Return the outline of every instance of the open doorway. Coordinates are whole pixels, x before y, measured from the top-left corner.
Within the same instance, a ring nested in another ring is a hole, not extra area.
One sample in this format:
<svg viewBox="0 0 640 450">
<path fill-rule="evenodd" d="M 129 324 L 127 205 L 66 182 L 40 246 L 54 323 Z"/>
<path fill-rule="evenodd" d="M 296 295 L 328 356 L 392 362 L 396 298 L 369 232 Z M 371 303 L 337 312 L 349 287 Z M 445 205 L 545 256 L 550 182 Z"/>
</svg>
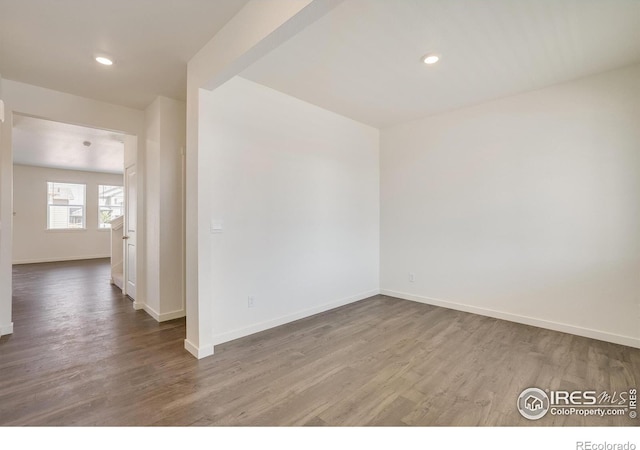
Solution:
<svg viewBox="0 0 640 450">
<path fill-rule="evenodd" d="M 126 154 L 136 150 L 136 138 L 117 132 L 69 124 L 14 113 L 12 136 L 13 164 L 13 264 L 17 265 L 71 261 L 110 261 L 111 281 L 135 300 L 136 284 L 137 170 L 134 158 Z M 117 227 L 120 216 L 124 218 L 118 242 L 114 242 L 112 227 Z M 123 249 L 113 261 L 113 248 Z"/>
</svg>

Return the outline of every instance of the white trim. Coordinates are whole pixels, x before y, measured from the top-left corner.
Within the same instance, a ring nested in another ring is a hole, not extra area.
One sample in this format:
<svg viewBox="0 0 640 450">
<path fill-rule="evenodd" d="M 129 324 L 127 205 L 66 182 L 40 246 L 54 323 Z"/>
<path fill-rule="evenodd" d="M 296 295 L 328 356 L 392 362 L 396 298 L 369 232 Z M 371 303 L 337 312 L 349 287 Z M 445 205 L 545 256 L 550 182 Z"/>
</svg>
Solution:
<svg viewBox="0 0 640 450">
<path fill-rule="evenodd" d="M 157 321 L 160 322 L 160 314 L 148 305 L 144 303 L 143 307 L 144 311 Z"/>
<path fill-rule="evenodd" d="M 300 311 L 270 320 L 254 324 L 247 327 L 219 334 L 214 334 L 213 341 L 215 345 L 230 341 L 282 325 L 342 306 L 380 294 L 379 288 L 359 294 Z"/>
<path fill-rule="evenodd" d="M 13 323 L 11 323 L 7 325 L 0 326 L 0 336 L 8 335 L 13 333 Z"/>
<path fill-rule="evenodd" d="M 19 260 L 11 262 L 14 265 L 28 264 L 43 263 L 56 262 L 73 261 L 82 260 L 99 259 L 110 258 L 110 254 L 103 255 L 93 255 L 77 256 L 61 257 L 47 258 L 43 258 L 24 260 Z"/>
<path fill-rule="evenodd" d="M 509 321 L 561 332 L 632 347 L 640 348 L 640 338 L 620 335 L 603 331 L 591 329 L 563 323 L 505 312 L 433 298 L 406 293 L 382 289 L 380 294 L 388 296 L 446 308 L 480 315 Z"/>
<path fill-rule="evenodd" d="M 132 305 L 135 311 L 136 310 L 141 310 L 145 308 L 145 304 L 140 301 L 134 300 L 132 299 L 133 301 Z M 129 298 L 131 298 L 130 296 Z"/>
<path fill-rule="evenodd" d="M 136 305 L 134 301 L 134 309 L 143 309 L 152 317 L 159 322 L 163 322 L 187 316 L 184 309 L 173 311 L 166 313 L 160 313 L 156 311 L 147 304 L 142 305 L 138 308 L 139 305 Z"/>
<path fill-rule="evenodd" d="M 198 359 L 201 359 L 210 356 L 214 354 L 214 346 L 212 345 L 205 346 L 200 348 L 196 346 L 186 339 L 185 338 L 184 345 L 186 350 Z"/>
<path fill-rule="evenodd" d="M 160 314 L 159 322 L 163 322 L 172 320 L 184 317 L 186 317 L 186 312 L 183 308 L 179 310 L 173 311 L 165 313 Z"/>
</svg>

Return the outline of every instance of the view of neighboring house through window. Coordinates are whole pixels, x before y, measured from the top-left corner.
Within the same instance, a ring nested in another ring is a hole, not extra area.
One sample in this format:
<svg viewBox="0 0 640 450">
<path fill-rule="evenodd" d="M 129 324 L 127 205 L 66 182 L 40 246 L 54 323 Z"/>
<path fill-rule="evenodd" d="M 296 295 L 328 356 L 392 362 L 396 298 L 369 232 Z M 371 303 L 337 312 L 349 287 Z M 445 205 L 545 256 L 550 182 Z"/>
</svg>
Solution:
<svg viewBox="0 0 640 450">
<path fill-rule="evenodd" d="M 100 228 L 110 228 L 110 221 L 123 215 L 124 191 L 122 186 L 98 185 L 99 193 L 99 201 L 98 222 Z"/>
<path fill-rule="evenodd" d="M 48 182 L 48 229 L 82 229 L 86 228 L 85 217 L 86 184 L 79 184 Z"/>
</svg>

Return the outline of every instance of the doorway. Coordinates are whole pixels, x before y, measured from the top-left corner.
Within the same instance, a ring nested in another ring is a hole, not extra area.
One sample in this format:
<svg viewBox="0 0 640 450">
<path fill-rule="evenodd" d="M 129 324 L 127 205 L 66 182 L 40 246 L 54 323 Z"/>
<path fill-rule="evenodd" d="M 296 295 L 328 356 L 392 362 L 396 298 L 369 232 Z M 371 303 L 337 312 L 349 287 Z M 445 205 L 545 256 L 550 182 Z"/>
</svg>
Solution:
<svg viewBox="0 0 640 450">
<path fill-rule="evenodd" d="M 136 163 L 137 157 L 137 137 L 118 132 L 70 124 L 14 113 L 12 129 L 13 179 L 13 242 L 12 261 L 13 265 L 80 260 L 85 261 L 110 258 L 114 244 L 122 246 L 125 271 L 121 290 L 135 301 L 137 278 L 136 237 L 138 196 Z M 112 243 L 111 223 L 121 216 L 125 217 L 126 240 L 121 238 L 119 243 Z"/>
</svg>

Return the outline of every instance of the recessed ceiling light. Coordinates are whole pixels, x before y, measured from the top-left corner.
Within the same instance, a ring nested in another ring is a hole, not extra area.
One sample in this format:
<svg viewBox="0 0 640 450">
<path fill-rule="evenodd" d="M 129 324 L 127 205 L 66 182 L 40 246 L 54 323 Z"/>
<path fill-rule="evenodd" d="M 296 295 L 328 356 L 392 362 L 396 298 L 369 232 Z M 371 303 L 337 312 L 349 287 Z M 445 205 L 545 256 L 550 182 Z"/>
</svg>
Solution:
<svg viewBox="0 0 640 450">
<path fill-rule="evenodd" d="M 113 65 L 113 60 L 105 56 L 96 56 L 95 59 L 97 62 L 103 65 L 109 66 Z"/>
<path fill-rule="evenodd" d="M 430 65 L 434 64 L 438 62 L 440 58 L 438 55 L 434 54 L 427 54 L 422 59 L 425 64 Z"/>
</svg>

